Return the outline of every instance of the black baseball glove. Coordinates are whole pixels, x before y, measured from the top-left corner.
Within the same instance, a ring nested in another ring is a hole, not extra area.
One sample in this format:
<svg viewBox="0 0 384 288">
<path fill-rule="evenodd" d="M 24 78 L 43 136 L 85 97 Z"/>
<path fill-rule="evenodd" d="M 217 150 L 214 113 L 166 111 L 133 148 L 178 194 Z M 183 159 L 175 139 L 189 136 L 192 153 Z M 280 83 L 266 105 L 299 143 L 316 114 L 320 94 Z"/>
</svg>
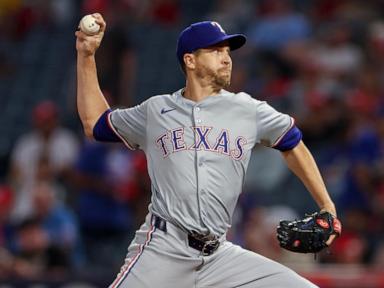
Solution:
<svg viewBox="0 0 384 288">
<path fill-rule="evenodd" d="M 317 253 L 329 245 L 325 244 L 331 235 L 335 235 L 339 236 L 341 233 L 341 223 L 337 218 L 328 212 L 316 212 L 300 220 L 290 221 L 282 220 L 277 228 L 277 238 L 281 247 L 294 252 L 303 253 Z"/>
</svg>

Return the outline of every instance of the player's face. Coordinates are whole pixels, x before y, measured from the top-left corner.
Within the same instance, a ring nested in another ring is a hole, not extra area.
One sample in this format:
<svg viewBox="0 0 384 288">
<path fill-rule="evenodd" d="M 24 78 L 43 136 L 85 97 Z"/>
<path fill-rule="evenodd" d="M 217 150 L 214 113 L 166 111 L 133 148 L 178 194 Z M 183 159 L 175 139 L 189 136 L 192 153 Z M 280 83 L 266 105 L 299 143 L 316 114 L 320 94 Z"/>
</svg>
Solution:
<svg viewBox="0 0 384 288">
<path fill-rule="evenodd" d="M 197 77 L 204 79 L 208 82 L 214 86 L 218 88 L 226 88 L 230 85 L 232 66 L 232 61 L 230 55 L 230 48 L 227 42 L 223 42 L 223 43 L 198 50 L 196 54 L 196 67 L 195 72 Z"/>
</svg>

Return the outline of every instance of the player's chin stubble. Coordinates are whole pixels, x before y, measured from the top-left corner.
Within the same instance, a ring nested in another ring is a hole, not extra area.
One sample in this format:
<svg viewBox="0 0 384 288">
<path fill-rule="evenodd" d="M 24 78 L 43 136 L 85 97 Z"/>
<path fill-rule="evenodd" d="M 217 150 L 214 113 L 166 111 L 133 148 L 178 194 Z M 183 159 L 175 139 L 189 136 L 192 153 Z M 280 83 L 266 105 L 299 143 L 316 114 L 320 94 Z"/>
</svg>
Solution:
<svg viewBox="0 0 384 288">
<path fill-rule="evenodd" d="M 212 69 L 205 66 L 201 66 L 196 72 L 197 76 L 201 78 L 205 78 L 209 83 L 211 83 L 214 88 L 218 90 L 229 87 L 231 78 L 231 69 L 225 68 L 221 68 L 216 71 Z"/>
</svg>

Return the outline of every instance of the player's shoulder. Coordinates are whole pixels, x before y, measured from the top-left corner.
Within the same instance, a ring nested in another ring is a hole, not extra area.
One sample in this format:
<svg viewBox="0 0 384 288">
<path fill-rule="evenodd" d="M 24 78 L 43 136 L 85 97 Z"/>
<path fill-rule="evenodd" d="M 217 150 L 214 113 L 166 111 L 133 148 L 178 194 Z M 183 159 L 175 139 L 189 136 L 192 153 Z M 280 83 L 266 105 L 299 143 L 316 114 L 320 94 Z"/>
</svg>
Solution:
<svg viewBox="0 0 384 288">
<path fill-rule="evenodd" d="M 225 95 L 227 99 L 236 103 L 241 104 L 247 105 L 252 104 L 256 104 L 256 105 L 263 102 L 254 98 L 249 94 L 245 92 L 231 92 L 224 90 L 223 89 L 222 94 L 224 97 Z"/>
<path fill-rule="evenodd" d="M 160 95 L 155 95 L 150 97 L 149 99 L 148 97 L 148 101 L 155 102 L 160 101 L 164 101 L 164 100 L 169 98 L 173 95 L 171 94 L 158 94 Z"/>
<path fill-rule="evenodd" d="M 172 96 L 172 94 L 163 94 L 161 95 L 155 95 L 150 97 L 138 104 L 130 107 L 123 107 L 119 108 L 119 107 L 113 109 L 113 115 L 115 114 L 119 114 L 130 113 L 134 111 L 145 113 L 152 110 L 157 109 L 160 107 L 164 107 L 167 103 L 170 103 Z"/>
<path fill-rule="evenodd" d="M 155 106 L 159 104 L 159 103 L 163 104 L 165 102 L 172 101 L 173 95 L 171 94 L 162 94 L 158 95 L 155 95 L 150 97 L 142 103 L 144 103 L 148 105 L 155 105 Z"/>
</svg>

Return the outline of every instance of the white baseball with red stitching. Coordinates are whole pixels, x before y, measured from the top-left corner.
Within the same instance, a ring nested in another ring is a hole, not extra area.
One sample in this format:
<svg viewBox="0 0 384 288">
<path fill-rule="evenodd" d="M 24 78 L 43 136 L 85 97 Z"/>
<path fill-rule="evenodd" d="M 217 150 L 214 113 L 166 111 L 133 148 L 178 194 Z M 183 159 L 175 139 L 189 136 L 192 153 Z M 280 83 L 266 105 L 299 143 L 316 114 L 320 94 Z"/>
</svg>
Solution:
<svg viewBox="0 0 384 288">
<path fill-rule="evenodd" d="M 86 15 L 81 19 L 80 24 L 79 26 L 81 31 L 88 35 L 92 36 L 97 34 L 98 33 L 100 29 L 100 26 L 97 22 L 96 24 L 96 19 L 91 15 Z"/>
</svg>

